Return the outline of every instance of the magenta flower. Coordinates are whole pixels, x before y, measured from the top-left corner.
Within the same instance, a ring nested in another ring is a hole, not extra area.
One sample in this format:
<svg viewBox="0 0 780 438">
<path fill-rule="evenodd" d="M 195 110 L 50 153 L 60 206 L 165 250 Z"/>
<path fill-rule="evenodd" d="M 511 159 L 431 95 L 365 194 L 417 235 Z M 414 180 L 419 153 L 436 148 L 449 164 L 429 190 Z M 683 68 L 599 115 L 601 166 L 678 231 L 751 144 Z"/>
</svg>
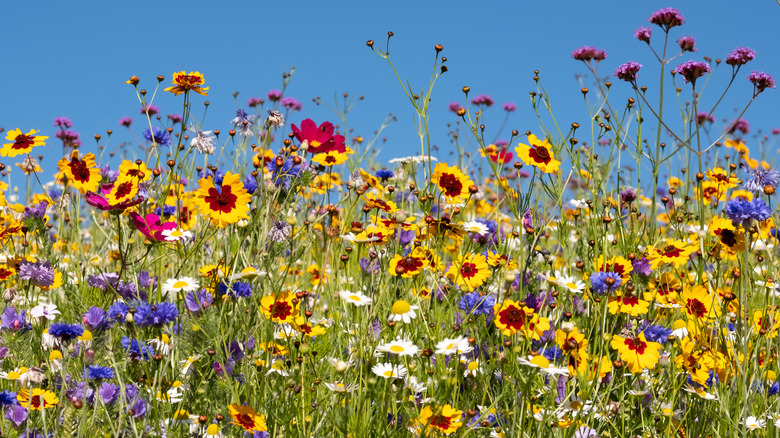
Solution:
<svg viewBox="0 0 780 438">
<path fill-rule="evenodd" d="M 494 101 L 490 96 L 483 94 L 482 95 L 478 95 L 473 98 L 472 97 L 471 103 L 475 105 L 483 105 L 487 107 L 491 107 L 494 103 Z"/>
<path fill-rule="evenodd" d="M 147 214 L 146 216 L 142 216 L 132 211 L 129 216 L 133 225 L 152 242 L 161 242 L 166 240 L 162 233 L 167 230 L 171 230 L 176 229 L 176 222 L 171 222 L 161 223 L 161 220 L 159 216 L 155 214 Z"/>
<path fill-rule="evenodd" d="M 666 33 L 670 28 L 684 24 L 684 18 L 678 9 L 669 7 L 658 10 L 649 17 L 648 21 L 662 28 Z"/>
<path fill-rule="evenodd" d="M 54 126 L 57 127 L 63 128 L 68 128 L 72 127 L 72 122 L 69 118 L 65 117 L 56 117 L 54 120 Z"/>
<path fill-rule="evenodd" d="M 302 104 L 296 99 L 292 97 L 285 97 L 287 98 L 282 98 L 280 103 L 284 107 L 290 110 L 296 110 L 300 111 L 302 108 Z"/>
<path fill-rule="evenodd" d="M 642 65 L 638 63 L 633 61 L 629 61 L 619 66 L 615 71 L 614 75 L 620 79 L 634 84 L 638 75 L 638 71 L 642 68 Z"/>
<path fill-rule="evenodd" d="M 598 62 L 605 59 L 607 57 L 607 53 L 601 49 L 597 49 L 593 46 L 584 46 L 576 49 L 572 52 L 572 59 L 579 60 L 585 62 L 590 62 L 592 59 Z"/>
<path fill-rule="evenodd" d="M 712 123 L 716 121 L 715 120 L 714 116 L 709 115 L 707 112 L 699 112 L 697 115 L 697 124 L 701 125 L 706 122 Z"/>
<path fill-rule="evenodd" d="M 695 48 L 695 38 L 691 36 L 683 36 L 677 40 L 679 46 L 683 52 L 694 52 L 698 49 Z"/>
<path fill-rule="evenodd" d="M 739 131 L 744 134 L 748 134 L 750 130 L 750 125 L 745 119 L 739 118 L 731 123 L 727 132 L 731 134 L 736 133 L 734 132 Z"/>
<path fill-rule="evenodd" d="M 513 102 L 505 102 L 507 103 L 503 104 L 503 109 L 508 112 L 512 112 L 516 111 L 517 107 Z"/>
<path fill-rule="evenodd" d="M 633 36 L 640 41 L 650 44 L 650 40 L 652 32 L 652 28 L 642 26 L 637 28 Z"/>
<path fill-rule="evenodd" d="M 776 82 L 771 75 L 764 72 L 753 71 L 750 75 L 747 76 L 748 80 L 754 85 L 754 97 L 761 93 L 763 91 L 768 88 L 776 88 Z"/>
<path fill-rule="evenodd" d="M 281 99 L 282 95 L 282 91 L 278 90 L 271 90 L 267 93 L 267 97 L 269 101 L 275 102 Z"/>
<path fill-rule="evenodd" d="M 745 47 L 739 47 L 730 52 L 725 62 L 729 65 L 738 67 L 747 63 L 755 58 L 756 52 L 749 48 Z"/>
<path fill-rule="evenodd" d="M 462 108 L 460 104 L 457 102 L 451 102 L 448 106 L 448 110 L 454 113 L 457 113 L 458 110 Z"/>
<path fill-rule="evenodd" d="M 121 126 L 130 127 L 133 121 L 133 119 L 129 117 L 122 117 L 121 119 L 120 117 L 118 124 Z"/>
<path fill-rule="evenodd" d="M 252 97 L 247 100 L 247 105 L 250 107 L 256 107 L 264 103 L 264 99 L 257 97 Z"/>
<path fill-rule="evenodd" d="M 143 197 L 138 197 L 135 199 L 128 200 L 115 205 L 110 204 L 108 200 L 102 195 L 109 193 L 113 188 L 115 184 L 105 184 L 101 186 L 100 190 L 103 194 L 92 193 L 94 192 L 88 192 L 83 195 L 88 204 L 103 211 L 108 211 L 113 214 L 118 214 L 130 207 L 137 205 L 143 201 Z"/>
<path fill-rule="evenodd" d="M 140 114 L 148 114 L 148 116 L 153 116 L 159 113 L 159 109 L 156 105 L 146 104 L 142 106 L 140 110 Z"/>
<path fill-rule="evenodd" d="M 709 63 L 689 60 L 678 66 L 675 70 L 676 73 L 682 75 L 686 83 L 695 83 L 695 80 L 711 71 Z"/>
</svg>

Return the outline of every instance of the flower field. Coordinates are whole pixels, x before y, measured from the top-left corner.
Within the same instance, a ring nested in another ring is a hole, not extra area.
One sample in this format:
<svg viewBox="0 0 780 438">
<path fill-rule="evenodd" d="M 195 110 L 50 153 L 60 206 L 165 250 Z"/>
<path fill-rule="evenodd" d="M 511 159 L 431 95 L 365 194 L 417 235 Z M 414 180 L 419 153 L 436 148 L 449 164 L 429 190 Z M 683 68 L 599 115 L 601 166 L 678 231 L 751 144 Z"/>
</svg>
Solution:
<svg viewBox="0 0 780 438">
<path fill-rule="evenodd" d="M 750 136 L 745 116 L 755 98 L 774 98 L 775 79 L 751 66 L 759 63 L 754 50 L 740 46 L 720 59 L 696 56 L 696 39 L 678 34 L 686 21 L 677 9 L 655 11 L 634 36 L 644 55 L 609 68 L 606 51 L 589 45 L 572 51 L 572 64 L 588 73 L 589 87 L 580 90 L 588 116 L 581 123 L 561 124 L 537 70 L 529 97 L 538 118 L 489 142 L 483 118 L 495 100 L 463 86 L 463 100 L 452 103 L 449 139 L 431 139 L 429 110 L 436 81 L 448 72 L 444 46 L 434 45 L 435 63 L 427 84 L 416 90 L 400 76 L 389 55 L 392 31 L 383 43 L 368 41 L 367 47 L 396 77 L 416 122 L 419 153 L 382 162 L 370 152 L 380 139 L 352 136 L 346 128 L 348 107 L 336 108 L 333 121 L 308 119 L 300 102 L 285 94 L 293 72 L 284 73 L 282 89 L 248 100 L 228 124 L 190 115 L 207 107 L 211 84 L 206 73 L 179 71 L 169 77 L 116 79 L 141 106 L 141 117 L 120 119 L 123 130 L 142 125 L 132 157 L 104 147 L 105 137 L 95 136 L 97 149 L 90 153 L 68 118 L 59 116 L 51 127 L 20 127 L 4 131 L 0 170 L 22 176 L 14 185 L 0 180 L 0 281 L 4 309 L 0 318 L 0 433 L 12 437 L 394 437 L 417 436 L 490 437 L 689 437 L 778 436 L 780 432 L 778 341 L 780 322 L 775 195 L 780 175 L 764 157 L 773 155 L 771 137 Z M 736 119 L 718 124 L 722 100 L 734 83 L 747 81 L 753 86 Z M 154 97 L 167 93 L 177 97 L 181 113 L 161 117 Z M 57 156 L 56 173 L 46 175 L 40 166 L 43 155 Z M 450 140 L 457 152 L 445 157 L 433 143 Z M 715 75 L 729 79 L 724 89 L 705 85 Z M 677 102 L 664 101 L 664 89 L 675 89 Z M 508 102 L 501 108 L 508 114 L 518 107 Z M 616 89 L 630 98 L 610 97 Z"/>
</svg>

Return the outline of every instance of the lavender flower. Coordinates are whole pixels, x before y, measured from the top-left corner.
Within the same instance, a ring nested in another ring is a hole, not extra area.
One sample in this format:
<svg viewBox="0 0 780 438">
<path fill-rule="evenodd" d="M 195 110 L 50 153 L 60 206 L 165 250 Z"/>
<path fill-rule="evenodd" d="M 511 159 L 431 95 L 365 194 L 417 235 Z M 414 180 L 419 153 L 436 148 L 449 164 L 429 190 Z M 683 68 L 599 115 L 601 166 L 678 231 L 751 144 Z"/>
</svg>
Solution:
<svg viewBox="0 0 780 438">
<path fill-rule="evenodd" d="M 652 32 L 652 28 L 641 26 L 636 29 L 634 33 L 634 37 L 640 41 L 650 44 L 650 40 Z"/>
<path fill-rule="evenodd" d="M 54 284 L 54 277 L 55 273 L 51 263 L 47 261 L 45 262 L 38 261 L 36 262 L 25 262 L 20 266 L 18 275 L 20 279 L 29 280 L 36 285 L 43 288 L 51 286 Z"/>
<path fill-rule="evenodd" d="M 0 328 L 16 331 L 26 331 L 31 326 L 26 322 L 25 311 L 22 309 L 19 313 L 12 307 L 7 307 L 0 318 Z"/>
<path fill-rule="evenodd" d="M 458 110 L 462 109 L 461 105 L 457 102 L 450 102 L 452 103 L 448 104 L 448 110 L 454 113 L 457 113 Z"/>
<path fill-rule="evenodd" d="M 98 390 L 98 395 L 103 401 L 106 405 L 110 405 L 114 403 L 117 399 L 119 395 L 119 387 L 111 383 L 103 382 Z"/>
<path fill-rule="evenodd" d="M 183 117 L 179 114 L 172 113 L 167 115 L 167 119 L 168 119 L 174 124 L 181 123 L 181 122 L 183 119 Z"/>
<path fill-rule="evenodd" d="M 680 74 L 684 77 L 685 83 L 693 83 L 694 85 L 697 79 L 705 74 L 710 73 L 711 69 L 708 63 L 690 60 L 679 65 L 675 70 L 676 74 Z"/>
<path fill-rule="evenodd" d="M 474 105 L 484 105 L 485 107 L 489 107 L 493 105 L 494 104 L 494 100 L 489 96 L 485 94 L 475 96 L 470 102 Z"/>
<path fill-rule="evenodd" d="M 747 63 L 755 58 L 756 52 L 749 48 L 745 47 L 738 47 L 729 53 L 725 62 L 733 67 L 739 67 Z"/>
<path fill-rule="evenodd" d="M 163 146 L 171 146 L 171 141 L 169 133 L 165 130 L 157 126 L 153 126 L 151 130 L 148 129 L 143 132 L 143 135 L 146 140 Z"/>
<path fill-rule="evenodd" d="M 274 242 L 281 243 L 286 241 L 289 239 L 292 229 L 291 225 L 286 222 L 282 221 L 277 221 L 274 225 L 269 231 L 268 237 Z"/>
<path fill-rule="evenodd" d="M 94 274 L 88 276 L 87 283 L 89 286 L 98 288 L 105 292 L 116 285 L 118 280 L 118 274 L 114 273 L 103 273 L 101 274 Z"/>
<path fill-rule="evenodd" d="M 502 107 L 504 110 L 508 112 L 512 112 L 516 111 L 517 107 L 513 102 L 505 102 Z"/>
<path fill-rule="evenodd" d="M 103 308 L 92 306 L 82 316 L 82 323 L 88 328 L 92 330 L 101 330 L 111 326 L 111 320 L 108 319 L 108 314 Z"/>
<path fill-rule="evenodd" d="M 185 305 L 189 311 L 196 315 L 199 315 L 201 311 L 209 307 L 213 300 L 212 295 L 205 289 L 201 289 L 196 296 L 194 291 L 189 292 L 185 298 Z"/>
<path fill-rule="evenodd" d="M 258 106 L 264 103 L 264 99 L 257 97 L 250 97 L 247 101 L 247 106 L 253 108 Z"/>
<path fill-rule="evenodd" d="M 124 126 L 128 128 L 130 127 L 133 121 L 132 118 L 128 117 L 124 117 L 120 118 L 118 123 L 120 126 Z"/>
<path fill-rule="evenodd" d="M 302 110 L 302 104 L 296 99 L 292 97 L 286 97 L 281 99 L 280 103 L 281 105 L 289 110 L 299 111 Z"/>
<path fill-rule="evenodd" d="M 738 131 L 742 132 L 744 134 L 748 134 L 750 131 L 750 126 L 748 122 L 744 119 L 740 118 L 732 122 L 727 131 L 728 133 L 732 134 Z"/>
<path fill-rule="evenodd" d="M 635 83 L 637 76 L 638 71 L 642 68 L 642 65 L 634 61 L 630 61 L 619 66 L 615 71 L 614 75 L 620 79 L 631 83 Z"/>
<path fill-rule="evenodd" d="M 135 321 L 138 326 L 143 327 L 161 327 L 164 325 L 174 321 L 179 314 L 178 310 L 175 304 L 167 302 L 162 302 L 155 304 L 143 304 L 138 307 L 135 316 Z"/>
<path fill-rule="evenodd" d="M 275 102 L 281 99 L 282 95 L 282 91 L 278 90 L 271 90 L 267 93 L 267 97 L 269 101 Z"/>
<path fill-rule="evenodd" d="M 5 418 L 12 422 L 17 427 L 21 426 L 27 418 L 27 408 L 23 407 L 19 405 L 15 405 L 7 410 L 5 414 Z"/>
<path fill-rule="evenodd" d="M 780 183 L 780 172 L 774 169 L 764 169 L 760 167 L 756 169 L 747 171 L 751 177 L 743 183 L 744 189 L 757 194 L 764 192 L 765 186 L 770 186 L 776 189 Z"/>
<path fill-rule="evenodd" d="M 684 18 L 678 9 L 667 7 L 668 8 L 663 8 L 655 12 L 649 17 L 648 21 L 662 28 L 666 33 L 670 28 L 684 24 Z"/>
<path fill-rule="evenodd" d="M 143 104 L 140 110 L 140 114 L 151 116 L 153 116 L 159 113 L 159 109 L 157 106 L 149 104 Z"/>
<path fill-rule="evenodd" d="M 607 56 L 607 53 L 601 49 L 597 49 L 593 46 L 584 46 L 576 49 L 572 52 L 572 59 L 579 60 L 585 62 L 589 62 L 594 59 L 597 62 L 604 60 Z"/>
<path fill-rule="evenodd" d="M 56 117 L 54 120 L 54 125 L 55 127 L 64 128 L 69 128 L 73 126 L 72 122 L 69 118 L 59 116 L 61 117 Z"/>
<path fill-rule="evenodd" d="M 750 75 L 747 76 L 748 80 L 754 85 L 754 97 L 756 96 L 768 88 L 776 88 L 776 82 L 770 74 L 763 72 L 752 71 Z"/>
<path fill-rule="evenodd" d="M 752 220 L 765 221 L 771 217 L 771 211 L 763 199 L 760 198 L 749 201 L 743 198 L 737 198 L 729 201 L 725 207 L 724 212 L 728 218 L 732 220 L 735 225 L 741 222 L 745 228 L 749 227 Z"/>
<path fill-rule="evenodd" d="M 694 52 L 698 50 L 695 47 L 695 38 L 692 36 L 684 36 L 679 38 L 677 42 L 679 46 L 683 52 Z"/>
<path fill-rule="evenodd" d="M 648 259 L 644 257 L 636 259 L 631 263 L 633 268 L 632 273 L 646 276 L 650 275 L 652 270 L 651 265 Z"/>
</svg>

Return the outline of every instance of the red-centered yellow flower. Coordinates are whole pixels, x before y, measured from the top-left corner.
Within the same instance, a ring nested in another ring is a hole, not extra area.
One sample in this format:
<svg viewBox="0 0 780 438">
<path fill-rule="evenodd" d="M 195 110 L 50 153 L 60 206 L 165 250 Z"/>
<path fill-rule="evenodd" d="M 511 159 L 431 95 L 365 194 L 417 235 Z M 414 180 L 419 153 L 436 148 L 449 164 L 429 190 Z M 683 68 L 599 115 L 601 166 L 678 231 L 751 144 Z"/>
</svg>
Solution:
<svg viewBox="0 0 780 438">
<path fill-rule="evenodd" d="M 380 192 L 384 192 L 384 188 L 381 184 L 378 178 L 362 169 L 359 169 L 359 173 L 361 177 L 366 183 L 370 187 L 379 190 Z"/>
<path fill-rule="evenodd" d="M 643 295 L 644 300 L 649 301 L 654 301 L 662 307 L 679 307 L 677 300 L 678 295 L 676 290 L 679 284 L 679 282 L 674 273 L 663 273 L 658 279 L 654 279 L 649 282 L 648 288 Z"/>
<path fill-rule="evenodd" d="M 67 177 L 70 184 L 75 188 L 83 193 L 88 192 L 96 192 L 102 178 L 100 173 L 100 169 L 95 166 L 95 155 L 91 153 L 87 153 L 82 158 L 77 150 L 73 150 L 69 158 L 64 156 L 58 163 L 59 170 Z"/>
<path fill-rule="evenodd" d="M 609 312 L 612 314 L 622 313 L 634 316 L 638 316 L 648 312 L 649 302 L 641 299 L 634 295 L 619 295 L 621 296 L 610 297 L 608 305 Z"/>
<path fill-rule="evenodd" d="M 382 245 L 387 243 L 394 234 L 395 230 L 380 225 L 372 224 L 367 227 L 364 231 L 355 236 L 355 241 L 358 243 L 364 243 L 372 245 Z"/>
<path fill-rule="evenodd" d="M 584 334 L 580 333 L 575 326 L 569 333 L 559 329 L 555 333 L 556 343 L 563 353 L 567 355 L 568 359 L 568 368 L 571 375 L 582 374 L 587 370 L 588 355 L 587 350 L 588 341 Z"/>
<path fill-rule="evenodd" d="M 504 254 L 494 253 L 492 251 L 488 251 L 488 255 L 487 262 L 490 266 L 495 267 L 502 266 L 509 270 L 513 270 L 518 268 L 517 262 Z"/>
<path fill-rule="evenodd" d="M 688 317 L 689 321 L 695 321 L 701 324 L 710 321 L 714 320 L 720 316 L 721 312 L 721 308 L 717 298 L 710 294 L 705 286 L 699 285 L 686 288 L 682 293 L 680 300 L 684 310 Z"/>
<path fill-rule="evenodd" d="M 227 172 L 223 178 L 220 190 L 215 187 L 212 177 L 199 179 L 200 188 L 195 193 L 195 201 L 208 216 L 214 224 L 220 227 L 235 223 L 248 217 L 249 205 L 251 201 L 251 196 L 244 187 L 239 175 Z"/>
<path fill-rule="evenodd" d="M 701 385 L 707 386 L 706 383 L 709 378 L 709 372 L 715 364 L 715 359 L 710 350 L 705 353 L 697 343 L 689 338 L 685 338 L 680 342 L 681 354 L 675 355 L 675 362 L 677 366 L 687 370 L 690 374 L 691 380 Z"/>
<path fill-rule="evenodd" d="M 246 431 L 250 433 L 261 432 L 267 431 L 267 427 L 264 415 L 258 415 L 255 410 L 248 406 L 243 406 L 234 403 L 229 406 L 229 410 L 232 420 L 232 424 L 235 424 L 241 427 Z"/>
<path fill-rule="evenodd" d="M 298 304 L 294 304 L 295 295 L 288 292 L 282 292 L 275 295 L 270 295 L 264 296 L 261 300 L 261 310 L 266 319 L 270 319 L 275 322 L 282 323 L 292 323 L 299 314 Z"/>
<path fill-rule="evenodd" d="M 425 436 L 429 435 L 433 432 L 437 432 L 449 435 L 455 432 L 463 425 L 461 421 L 462 419 L 463 411 L 455 409 L 448 404 L 441 407 L 436 408 L 435 414 L 431 406 L 426 406 L 421 410 L 420 415 L 417 421 L 419 425 L 425 428 Z"/>
<path fill-rule="evenodd" d="M 648 259 L 653 269 L 655 269 L 662 264 L 672 264 L 677 268 L 684 266 L 688 261 L 691 254 L 698 249 L 694 246 L 678 240 L 671 240 L 665 247 L 653 249 L 648 257 Z"/>
<path fill-rule="evenodd" d="M 18 128 L 8 132 L 5 139 L 11 142 L 7 143 L 4 143 L 2 148 L 0 150 L 0 157 L 14 157 L 18 155 L 30 153 L 34 147 L 45 145 L 45 141 L 49 136 L 39 136 L 35 135 L 38 131 L 34 130 L 30 130 L 27 134 L 23 134 L 21 130 Z"/>
<path fill-rule="evenodd" d="M 747 201 L 752 201 L 754 196 L 752 192 L 744 190 L 736 190 L 731 193 L 730 198 L 731 199 L 743 199 Z"/>
<path fill-rule="evenodd" d="M 133 179 L 119 179 L 114 182 L 112 189 L 105 195 L 107 200 L 110 205 L 118 205 L 135 197 L 140 189 L 138 185 Z"/>
<path fill-rule="evenodd" d="M 201 87 L 205 82 L 203 75 L 196 71 L 186 74 L 184 70 L 173 74 L 172 82 L 174 85 L 163 90 L 168 91 L 175 95 L 179 95 L 187 92 L 191 90 L 206 97 L 209 87 Z"/>
<path fill-rule="evenodd" d="M 528 136 L 529 145 L 520 143 L 515 149 L 519 157 L 526 165 L 530 165 L 540 169 L 543 173 L 556 173 L 561 163 L 555 159 L 552 147 L 547 140 L 541 141 L 534 135 L 532 134 Z"/>
<path fill-rule="evenodd" d="M 336 150 L 331 150 L 333 151 L 319 153 L 312 157 L 311 161 L 322 165 L 328 167 L 342 164 L 350 158 L 346 152 L 340 152 Z"/>
<path fill-rule="evenodd" d="M 643 369 L 654 369 L 660 357 L 661 344 L 647 341 L 643 332 L 636 337 L 632 338 L 626 338 L 616 335 L 612 336 L 611 347 L 619 352 L 621 359 L 632 373 L 641 373 Z"/>
<path fill-rule="evenodd" d="M 59 403 L 59 400 L 55 393 L 50 391 L 44 390 L 40 388 L 33 388 L 32 391 L 25 389 L 20 390 L 17 395 L 17 400 L 20 405 L 31 410 L 39 410 L 54 407 Z"/>
<path fill-rule="evenodd" d="M 310 324 L 308 319 L 307 319 L 302 316 L 298 316 L 295 320 L 294 326 L 296 330 L 308 337 L 320 336 L 326 333 L 325 327 L 318 325 L 314 325 Z"/>
<path fill-rule="evenodd" d="M 311 275 L 310 281 L 312 285 L 316 286 L 322 283 L 327 283 L 328 279 L 328 275 L 327 272 L 322 272 L 316 264 L 313 264 L 307 267 L 306 272 Z"/>
<path fill-rule="evenodd" d="M 715 182 L 724 190 L 736 187 L 742 182 L 734 175 L 730 175 L 726 170 L 719 167 L 708 170 L 706 173 L 708 180 Z"/>
<path fill-rule="evenodd" d="M 519 332 L 525 336 L 532 339 L 539 340 L 542 333 L 550 328 L 549 319 L 540 317 L 535 313 L 534 309 L 519 305 L 518 303 L 508 299 L 503 302 L 495 305 L 494 310 L 496 317 L 493 322 L 505 336 L 511 336 Z"/>
<path fill-rule="evenodd" d="M 139 183 L 146 182 L 152 179 L 152 171 L 142 162 L 138 163 L 128 160 L 124 160 L 120 165 L 118 169 L 119 175 L 118 179 L 132 179 Z"/>
<path fill-rule="evenodd" d="M 16 272 L 13 268 L 5 264 L 1 264 L 3 265 L 0 265 L 0 281 L 3 281 L 9 278 L 15 274 Z"/>
<path fill-rule="evenodd" d="M 715 202 L 720 202 L 725 200 L 726 191 L 727 189 L 723 188 L 719 183 L 712 181 L 702 181 L 701 188 L 697 187 L 694 189 L 696 194 L 702 198 L 704 205 L 709 205 Z"/>
<path fill-rule="evenodd" d="M 481 254 L 470 254 L 461 257 L 453 263 L 447 273 L 447 277 L 452 281 L 457 283 L 459 287 L 472 291 L 484 283 L 491 274 L 491 270 L 487 264 L 486 257 Z"/>
<path fill-rule="evenodd" d="M 766 337 L 771 339 L 777 337 L 778 333 L 778 329 L 780 329 L 780 312 L 779 312 L 770 308 L 763 311 L 759 310 L 755 311 L 753 317 L 753 331 L 755 335 Z"/>
<path fill-rule="evenodd" d="M 397 253 L 389 263 L 389 272 L 395 276 L 400 276 L 404 278 L 410 278 L 422 272 L 429 264 L 424 250 L 417 246 L 411 253 L 406 256 L 403 256 Z"/>
<path fill-rule="evenodd" d="M 456 202 L 469 198 L 469 187 L 474 184 L 471 179 L 454 166 L 449 166 L 444 163 L 437 163 L 432 176 L 431 181 L 437 185 L 448 201 L 454 200 Z"/>
<path fill-rule="evenodd" d="M 370 192 L 363 197 L 366 203 L 365 206 L 369 210 L 373 209 L 377 209 L 383 211 L 387 213 L 394 213 L 397 209 L 397 205 L 392 201 L 386 201 L 381 198 L 381 195 L 377 195 L 376 193 Z"/>
<path fill-rule="evenodd" d="M 601 254 L 594 263 L 594 270 L 600 272 L 613 272 L 618 274 L 624 282 L 628 280 L 633 269 L 632 263 L 628 260 L 622 257 L 614 256 L 605 262 L 605 257 Z"/>
<path fill-rule="evenodd" d="M 730 219 L 714 216 L 709 225 L 710 234 L 718 237 L 721 247 L 727 255 L 734 256 L 744 251 L 745 247 L 745 233 L 741 226 L 735 227 Z"/>
</svg>

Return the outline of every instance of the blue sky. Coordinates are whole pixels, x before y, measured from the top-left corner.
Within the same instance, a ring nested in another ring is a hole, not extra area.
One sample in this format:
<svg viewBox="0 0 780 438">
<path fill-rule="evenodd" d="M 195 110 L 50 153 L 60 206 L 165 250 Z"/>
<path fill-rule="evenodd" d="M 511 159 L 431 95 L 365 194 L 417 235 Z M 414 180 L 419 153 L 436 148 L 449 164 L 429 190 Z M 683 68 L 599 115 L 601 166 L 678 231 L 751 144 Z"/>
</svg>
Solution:
<svg viewBox="0 0 780 438">
<path fill-rule="evenodd" d="M 330 111 L 311 102 L 316 95 L 329 102 L 344 92 L 365 96 L 349 119 L 356 133 L 368 138 L 390 112 L 399 119 L 382 133 L 388 138 L 380 157 L 386 159 L 419 151 L 410 106 L 386 62 L 368 50 L 364 42 L 371 38 L 383 47 L 387 30 L 394 31 L 390 54 L 401 75 L 418 88 L 427 84 L 436 44 L 443 44 L 449 72 L 442 76 L 433 94 L 431 120 L 434 143 L 448 150 L 447 125 L 457 118 L 446 110 L 449 102 L 463 99 L 461 87 L 469 84 L 473 94 L 488 94 L 498 103 L 485 114 L 491 139 L 504 117 L 499 105 L 510 100 L 518 105 L 506 128 L 537 131 L 539 124 L 528 105 L 534 69 L 539 69 L 559 119 L 566 125 L 574 121 L 585 123 L 587 116 L 575 75 L 587 73 L 583 66 L 571 59 L 571 50 L 586 44 L 605 49 L 610 54 L 600 67 L 600 74 L 611 74 L 617 65 L 632 59 L 645 65 L 639 80 L 655 87 L 658 67 L 646 46 L 633 38 L 633 32 L 658 8 L 670 6 L 681 9 L 687 24 L 672 31 L 673 38 L 693 34 L 699 50 L 678 60 L 724 57 L 737 46 L 751 46 L 758 58 L 742 70 L 728 100 L 717 111 L 718 119 L 735 117 L 734 108 L 747 102 L 753 89 L 744 77 L 754 69 L 780 76 L 780 27 L 780 7 L 775 1 L 649 1 L 637 2 L 560 0 L 553 2 L 495 1 L 478 3 L 453 1 L 333 2 L 182 2 L 137 0 L 132 2 L 90 1 L 68 2 L 12 2 L 4 7 L 6 26 L 2 27 L 6 64 L 0 71 L 0 127 L 42 130 L 41 134 L 54 136 L 53 118 L 69 116 L 89 151 L 94 149 L 93 135 L 114 131 L 110 147 L 133 138 L 117 124 L 122 116 L 133 116 L 135 134 L 140 135 L 143 123 L 132 87 L 123 83 L 133 74 L 141 77 L 141 86 L 153 90 L 157 75 L 164 75 L 166 87 L 174 71 L 197 70 L 205 75 L 211 105 L 203 128 L 228 131 L 237 106 L 231 94 L 238 90 L 238 105 L 245 107 L 247 98 L 281 87 L 281 74 L 295 65 L 296 72 L 286 94 L 303 102 L 303 112 L 293 115 L 288 122 L 336 120 Z M 780 127 L 778 90 L 768 90 L 756 101 L 746 115 L 754 132 Z M 44 168 L 50 175 L 62 151 L 53 136 L 44 150 Z M 180 98 L 160 93 L 155 101 L 163 114 L 181 113 Z M 731 70 L 723 68 L 712 79 L 705 104 L 727 80 Z M 628 85 L 615 83 L 616 93 L 628 93 Z M 663 33 L 656 28 L 654 45 Z M 6 166 L 21 160 L 3 159 Z M 207 99 L 195 96 L 196 104 Z"/>
</svg>

